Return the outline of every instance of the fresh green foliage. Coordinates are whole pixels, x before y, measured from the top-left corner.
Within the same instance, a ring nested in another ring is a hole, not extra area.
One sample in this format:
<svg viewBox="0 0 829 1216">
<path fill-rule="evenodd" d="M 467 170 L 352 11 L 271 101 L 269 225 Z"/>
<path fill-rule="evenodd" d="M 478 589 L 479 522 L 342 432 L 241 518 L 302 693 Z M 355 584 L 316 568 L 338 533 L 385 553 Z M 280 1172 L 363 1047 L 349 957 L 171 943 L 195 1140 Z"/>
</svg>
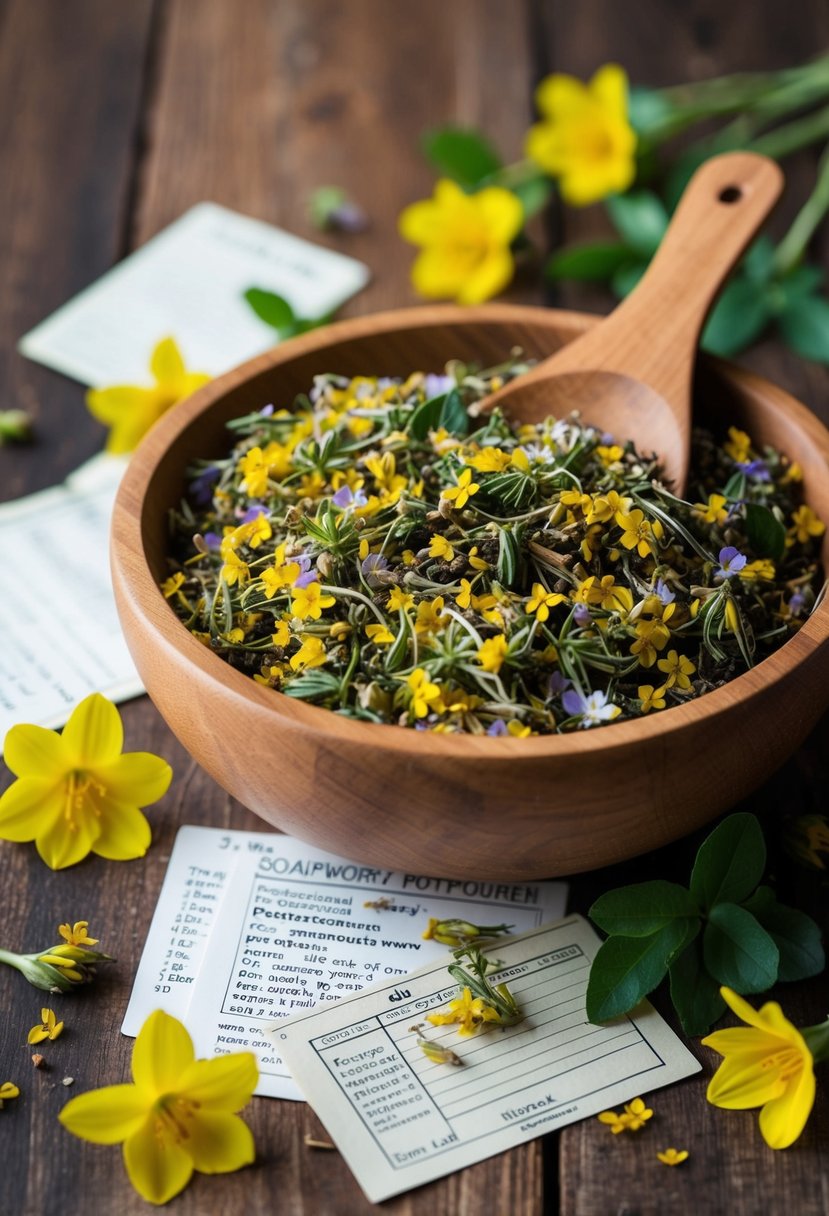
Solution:
<svg viewBox="0 0 829 1216">
<path fill-rule="evenodd" d="M 474 189 L 500 169 L 502 162 L 489 140 L 478 131 L 447 125 L 423 134 L 423 147 L 427 158 L 441 174 L 452 179 L 465 189 Z"/>
<path fill-rule="evenodd" d="M 277 336 L 281 340 L 301 334 L 330 323 L 332 319 L 332 313 L 315 319 L 298 317 L 290 304 L 285 298 L 273 292 L 252 286 L 243 293 L 245 299 L 259 318 L 276 330 Z"/>
<path fill-rule="evenodd" d="M 778 981 L 793 981 L 820 973 L 826 964 L 818 927 L 806 914 L 780 904 L 769 887 L 759 885 L 766 863 L 765 842 L 757 819 L 749 813 L 736 813 L 726 818 L 701 845 L 694 863 L 689 890 L 675 883 L 656 880 L 613 890 L 600 897 L 590 910 L 591 919 L 609 935 L 592 962 L 587 994 L 587 1015 L 595 1023 L 628 1013 L 669 974 L 671 998 L 688 1035 L 704 1034 L 725 1008 L 718 987 L 724 984 L 741 994 L 762 993 Z"/>
</svg>

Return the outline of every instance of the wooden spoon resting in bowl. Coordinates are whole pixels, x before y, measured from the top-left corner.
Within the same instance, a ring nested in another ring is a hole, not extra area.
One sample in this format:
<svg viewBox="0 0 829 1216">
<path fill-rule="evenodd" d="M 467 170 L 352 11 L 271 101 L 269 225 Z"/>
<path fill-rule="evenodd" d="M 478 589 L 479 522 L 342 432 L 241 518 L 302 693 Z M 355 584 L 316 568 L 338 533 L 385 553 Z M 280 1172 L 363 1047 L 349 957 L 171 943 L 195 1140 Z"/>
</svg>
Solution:
<svg viewBox="0 0 829 1216">
<path fill-rule="evenodd" d="M 722 285 L 778 198 L 785 180 L 776 162 L 751 152 L 737 152 L 714 157 L 699 168 L 686 188 L 655 257 L 638 286 L 606 319 L 488 398 L 478 407 L 478 413 L 498 406 L 515 423 L 540 422 L 552 414 L 559 418 L 577 409 L 586 423 L 610 433 L 618 443 L 633 440 L 640 453 L 659 455 L 665 477 L 681 494 L 685 489 L 689 467 L 693 368 L 701 329 Z"/>
</svg>

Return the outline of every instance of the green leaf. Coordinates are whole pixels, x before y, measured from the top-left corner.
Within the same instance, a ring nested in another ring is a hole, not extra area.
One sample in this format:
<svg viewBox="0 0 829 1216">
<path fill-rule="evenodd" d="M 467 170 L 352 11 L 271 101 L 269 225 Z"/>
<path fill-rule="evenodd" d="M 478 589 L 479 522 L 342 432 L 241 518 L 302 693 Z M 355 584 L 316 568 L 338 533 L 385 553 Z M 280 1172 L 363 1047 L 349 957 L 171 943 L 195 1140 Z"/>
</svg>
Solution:
<svg viewBox="0 0 829 1216">
<path fill-rule="evenodd" d="M 628 118 L 630 123 L 640 136 L 646 136 L 652 131 L 658 133 L 676 115 L 676 109 L 673 103 L 666 98 L 662 92 L 642 86 L 635 86 L 630 89 L 628 100 Z"/>
<path fill-rule="evenodd" d="M 512 531 L 507 527 L 501 527 L 499 531 L 499 552 L 497 562 L 497 577 L 500 584 L 506 587 L 511 587 L 516 583 L 520 554 L 518 540 Z"/>
<path fill-rule="evenodd" d="M 725 1003 L 720 994 L 718 985 L 708 974 L 703 964 L 701 941 L 693 941 L 670 962 L 669 970 L 671 999 L 681 1021 L 684 1032 L 689 1036 L 704 1035 L 725 1010 Z"/>
<path fill-rule="evenodd" d="M 635 288 L 646 272 L 648 265 L 647 261 L 632 261 L 624 264 L 615 272 L 611 280 L 611 289 L 618 298 L 624 298 Z"/>
<path fill-rule="evenodd" d="M 654 880 L 611 890 L 599 898 L 590 909 L 588 914 L 595 924 L 606 933 L 632 937 L 646 936 L 656 932 L 675 919 L 696 917 L 698 910 L 688 890 L 677 884 L 661 880 Z"/>
<path fill-rule="evenodd" d="M 778 323 L 788 345 L 797 353 L 806 358 L 820 362 L 829 363 L 829 301 L 817 294 L 795 298 L 778 318 Z"/>
<path fill-rule="evenodd" d="M 785 528 L 770 509 L 755 503 L 747 503 L 746 508 L 746 533 L 752 549 L 759 557 L 770 558 L 775 561 L 779 561 L 785 552 L 786 534 Z"/>
<path fill-rule="evenodd" d="M 779 903 L 770 888 L 761 886 L 743 906 L 752 914 L 772 938 L 779 951 L 778 981 L 790 982 L 804 979 L 821 973 L 825 966 L 825 955 L 821 940 L 821 929 L 809 916 L 798 910 Z"/>
<path fill-rule="evenodd" d="M 612 222 L 627 244 L 636 252 L 649 258 L 655 253 L 667 228 L 669 220 L 667 210 L 659 197 L 651 191 L 641 190 L 608 197 L 606 204 Z"/>
<path fill-rule="evenodd" d="M 672 956 L 686 940 L 687 922 L 676 920 L 669 923 L 656 933 L 645 937 L 610 936 L 601 946 L 592 963 L 586 997 L 586 1007 L 589 1020 L 595 1023 L 602 1022 L 626 1013 L 632 1009 L 661 982 L 665 975 Z"/>
<path fill-rule="evenodd" d="M 747 898 L 755 889 L 763 875 L 766 859 L 765 841 L 757 819 L 749 813 L 742 812 L 729 815 L 705 840 L 698 851 L 691 877 L 690 890 L 704 911 L 723 901 L 738 903 Z"/>
<path fill-rule="evenodd" d="M 521 203 L 525 221 L 540 212 L 548 204 L 553 192 L 552 185 L 549 179 L 541 173 L 533 176 L 510 182 L 509 189 L 514 193 Z"/>
<path fill-rule="evenodd" d="M 784 312 L 796 302 L 805 298 L 813 298 L 825 279 L 825 274 L 819 267 L 808 265 L 801 265 L 779 280 L 777 285 L 779 298 L 778 312 Z"/>
<path fill-rule="evenodd" d="M 734 903 L 721 902 L 711 909 L 703 937 L 703 953 L 706 969 L 713 978 L 741 994 L 765 992 L 777 981 L 779 962 L 778 948 L 770 935 L 750 912 Z"/>
<path fill-rule="evenodd" d="M 746 476 L 743 472 L 739 471 L 731 475 L 722 492 L 729 501 L 740 501 L 745 498 L 747 481 Z"/>
<path fill-rule="evenodd" d="M 458 436 L 462 436 L 468 433 L 470 424 L 469 415 L 457 388 L 453 388 L 445 395 L 439 415 L 439 426 L 444 428 L 451 433 Z"/>
<path fill-rule="evenodd" d="M 253 287 L 244 292 L 244 297 L 260 319 L 280 332 L 292 329 L 296 320 L 294 312 L 288 301 L 283 297 L 273 292 Z"/>
<path fill-rule="evenodd" d="M 415 440 L 424 441 L 430 430 L 437 429 L 446 394 L 441 394 L 422 403 L 414 410 L 409 420 L 407 428 L 408 432 Z"/>
<path fill-rule="evenodd" d="M 756 284 L 767 284 L 774 275 L 774 264 L 775 246 L 768 236 L 762 235 L 755 240 L 745 254 L 742 263 L 742 267 L 745 277 Z"/>
<path fill-rule="evenodd" d="M 423 134 L 424 154 L 439 172 L 451 178 L 466 188 L 474 188 L 484 179 L 498 171 L 502 165 L 501 159 L 485 136 L 476 130 L 446 126 Z"/>
<path fill-rule="evenodd" d="M 545 276 L 552 281 L 571 279 L 579 281 L 609 281 L 621 267 L 631 262 L 631 258 L 635 257 L 627 245 L 621 242 L 596 242 L 576 245 L 560 250 L 552 256 L 545 266 Z"/>
<path fill-rule="evenodd" d="M 701 344 L 707 352 L 726 357 L 737 354 L 757 339 L 773 316 L 773 308 L 768 292 L 741 275 L 729 282 L 721 294 L 709 316 L 702 333 Z"/>
</svg>

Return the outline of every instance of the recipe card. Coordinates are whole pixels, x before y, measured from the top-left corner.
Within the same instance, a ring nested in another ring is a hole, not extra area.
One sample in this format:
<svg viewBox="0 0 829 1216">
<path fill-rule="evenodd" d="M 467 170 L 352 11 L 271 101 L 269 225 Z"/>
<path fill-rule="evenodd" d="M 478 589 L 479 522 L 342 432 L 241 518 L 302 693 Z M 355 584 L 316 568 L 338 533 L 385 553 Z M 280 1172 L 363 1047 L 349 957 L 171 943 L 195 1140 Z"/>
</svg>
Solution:
<svg viewBox="0 0 829 1216">
<path fill-rule="evenodd" d="M 103 455 L 90 460 L 60 486 L 0 505 L 0 566 L 5 572 L 0 608 L 0 750 L 7 731 L 16 723 L 31 723 L 52 728 L 64 725 L 76 703 L 97 690 L 117 702 L 144 691 L 121 632 L 111 587 L 108 535 L 113 502 L 126 463 L 120 459 Z"/>
<path fill-rule="evenodd" d="M 403 978 L 416 964 L 445 956 L 446 946 L 422 937 L 431 919 L 459 918 L 481 925 L 507 923 L 518 932 L 539 925 L 564 912 L 567 887 L 560 882 L 498 882 L 429 878 L 348 861 L 284 835 L 186 826 L 179 830 L 122 1029 L 125 1034 L 136 1035 L 146 1015 L 158 1007 L 183 1019 L 201 1057 L 245 1049 L 256 1051 L 261 1066 L 257 1094 L 301 1100 L 302 1096 L 262 1027 L 275 1019 L 356 993 L 370 984 Z"/>
<path fill-rule="evenodd" d="M 18 346 L 24 355 L 92 386 L 146 383 L 151 350 L 167 334 L 175 337 L 189 369 L 218 375 L 276 344 L 275 330 L 260 320 L 242 295 L 249 287 L 259 287 L 284 296 L 299 317 L 316 319 L 333 311 L 364 286 L 369 276 L 366 265 L 267 224 L 206 201 L 191 209 L 23 337 Z"/>
<path fill-rule="evenodd" d="M 458 993 L 446 970 L 451 956 L 338 1003 L 266 1027 L 266 1032 L 347 1162 L 370 1201 L 378 1202 L 697 1072 L 701 1065 L 646 1001 L 633 1013 L 597 1027 L 586 1020 L 585 997 L 590 962 L 601 943 L 587 922 L 578 915 L 490 946 L 486 952 L 503 964 L 491 976 L 493 983 L 507 982 L 525 1017 L 516 1025 L 461 1038 L 455 1025 L 434 1027 L 425 1022 L 426 1015 L 444 1008 Z M 419 1047 L 413 1026 L 421 1024 L 423 1036 L 461 1057 L 460 1066 L 431 1062 Z"/>
</svg>

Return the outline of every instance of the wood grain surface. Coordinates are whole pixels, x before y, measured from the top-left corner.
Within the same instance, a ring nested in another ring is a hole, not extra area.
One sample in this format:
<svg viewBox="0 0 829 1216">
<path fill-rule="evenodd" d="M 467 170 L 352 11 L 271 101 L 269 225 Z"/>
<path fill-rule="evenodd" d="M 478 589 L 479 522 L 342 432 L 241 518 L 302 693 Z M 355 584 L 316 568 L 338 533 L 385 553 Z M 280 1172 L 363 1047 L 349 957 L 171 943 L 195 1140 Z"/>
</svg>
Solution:
<svg viewBox="0 0 829 1216">
<path fill-rule="evenodd" d="M 245 0 L 132 0 L 115 6 L 108 0 L 0 0 L 0 405 L 31 408 L 38 422 L 38 443 L 26 451 L 0 450 L 0 497 L 9 498 L 57 481 L 100 447 L 102 431 L 85 412 L 81 387 L 18 357 L 14 344 L 26 329 L 195 202 L 211 198 L 366 259 L 376 277 L 347 310 L 356 314 L 415 302 L 407 278 L 412 252 L 395 235 L 401 206 L 430 192 L 433 176 L 417 149 L 422 130 L 445 121 L 483 125 L 506 155 L 518 154 L 536 80 L 553 68 L 586 76 L 608 58 L 623 62 L 637 81 L 662 84 L 738 69 L 786 66 L 812 55 L 829 40 L 829 11 L 822 0 L 723 3 L 719 0 L 638 0 L 634 7 L 611 0 L 515 0 L 422 0 L 415 6 L 379 0 Z M 70 871 L 52 874 L 28 846 L 0 845 L 4 946 L 30 950 L 51 944 L 58 922 L 84 918 L 119 962 L 89 991 L 53 1001 L 68 1029 L 46 1052 L 48 1069 L 34 1071 L 24 1036 L 38 1018 L 42 996 L 7 968 L 0 972 L 0 1080 L 15 1079 L 22 1097 L 2 1111 L 1 1216 L 134 1216 L 149 1209 L 126 1183 L 118 1150 L 83 1144 L 60 1130 L 55 1117 L 69 1095 L 126 1078 L 131 1045 L 118 1030 L 177 827 L 184 822 L 257 829 L 261 822 L 229 799 L 182 750 L 145 697 L 124 707 L 127 748 L 157 751 L 171 761 L 176 777 L 168 796 L 150 812 L 155 841 L 146 859 L 123 865 L 91 859 Z M 705 1105 L 703 1076 L 654 1096 L 653 1125 L 635 1137 L 612 1137 L 594 1120 L 572 1127 L 383 1205 L 394 1216 L 508 1216 L 706 1213 L 744 1216 L 782 1211 L 815 1216 L 828 1206 L 826 1085 L 802 1141 L 783 1154 L 764 1149 L 752 1114 L 714 1111 Z M 170 1210 L 194 1216 L 279 1212 L 283 1216 L 357 1216 L 371 1209 L 337 1153 L 309 1150 L 302 1137 L 323 1132 L 305 1105 L 256 1098 L 248 1113 L 259 1151 L 256 1166 L 234 1176 L 196 1179 Z M 764 789 L 760 801 L 773 824 L 782 812 L 818 805 L 827 783 L 827 722 Z M 322 184 L 344 185 L 372 216 L 371 231 L 353 238 L 318 237 L 306 220 L 307 193 Z M 745 360 L 829 418 L 828 374 L 767 342 Z M 600 890 L 639 877 L 687 873 L 693 842 L 573 882 L 573 907 L 582 911 Z M 551 217 L 538 239 L 569 239 L 604 229 L 600 209 Z M 816 1021 L 825 1014 L 825 982 L 787 988 L 781 996 L 795 1020 Z M 669 1144 L 691 1149 L 691 1160 L 677 1171 L 660 1166 L 653 1154 Z M 559 296 L 568 306 L 606 309 L 607 297 L 569 288 Z M 802 198 L 815 162 L 805 154 L 785 166 Z M 540 290 L 519 280 L 509 298 L 535 301 Z"/>
</svg>

